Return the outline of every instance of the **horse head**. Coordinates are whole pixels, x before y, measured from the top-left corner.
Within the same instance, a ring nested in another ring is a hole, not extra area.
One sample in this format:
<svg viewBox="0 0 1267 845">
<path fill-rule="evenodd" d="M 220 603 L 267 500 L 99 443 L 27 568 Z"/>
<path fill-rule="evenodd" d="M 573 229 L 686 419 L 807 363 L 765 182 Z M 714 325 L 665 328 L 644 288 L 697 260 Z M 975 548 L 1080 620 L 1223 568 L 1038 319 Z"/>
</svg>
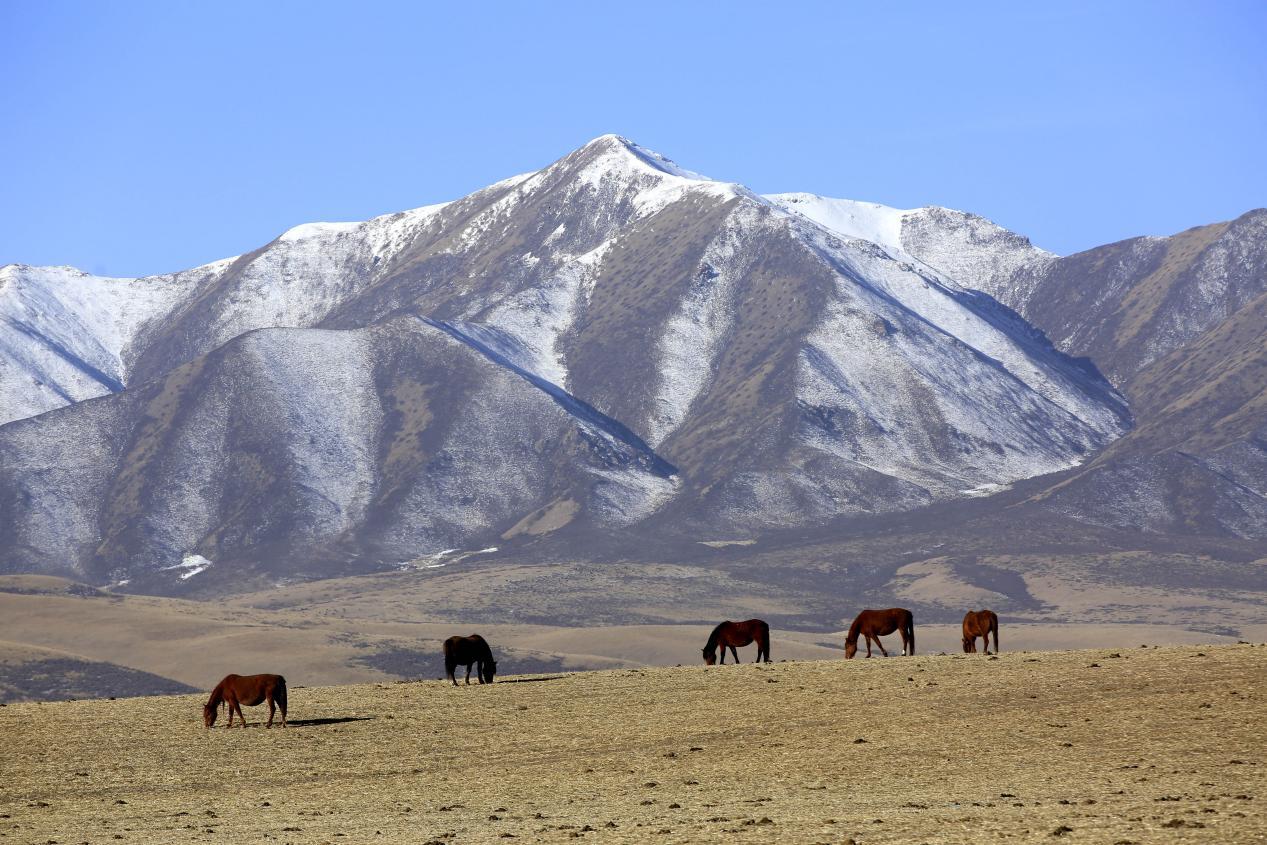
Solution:
<svg viewBox="0 0 1267 845">
<path fill-rule="evenodd" d="M 973 653 L 975 650 L 975 638 L 964 636 L 962 639 L 963 652 L 967 653 Z"/>
<path fill-rule="evenodd" d="M 853 659 L 857 652 L 857 643 L 855 639 L 854 641 L 847 641 L 845 645 L 845 653 L 846 659 Z"/>
<path fill-rule="evenodd" d="M 710 666 L 714 665 L 716 661 L 716 651 L 705 648 L 702 653 L 705 663 Z"/>
<path fill-rule="evenodd" d="M 496 672 L 496 662 L 491 660 L 483 662 L 483 677 L 482 679 L 484 683 L 492 683 Z"/>
<path fill-rule="evenodd" d="M 208 704 L 204 704 L 204 724 L 206 728 L 210 728 L 215 724 L 218 713 L 218 707 Z"/>
</svg>

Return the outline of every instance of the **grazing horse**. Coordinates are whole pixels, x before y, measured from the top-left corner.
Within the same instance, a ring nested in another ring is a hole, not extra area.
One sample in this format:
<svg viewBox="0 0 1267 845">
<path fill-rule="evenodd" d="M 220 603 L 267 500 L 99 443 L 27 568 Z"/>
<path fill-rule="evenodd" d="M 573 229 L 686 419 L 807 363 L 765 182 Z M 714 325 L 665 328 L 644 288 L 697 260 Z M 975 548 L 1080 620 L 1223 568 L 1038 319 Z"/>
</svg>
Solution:
<svg viewBox="0 0 1267 845">
<path fill-rule="evenodd" d="M 913 618 L 911 611 L 901 608 L 892 608 L 885 610 L 867 609 L 858 614 L 851 626 L 847 635 L 845 645 L 846 658 L 851 659 L 856 655 L 858 638 L 861 633 L 865 638 L 867 650 L 867 658 L 871 657 L 871 644 L 873 640 L 883 655 L 888 656 L 879 637 L 900 631 L 903 645 L 903 655 L 914 655 L 915 645 Z"/>
<path fill-rule="evenodd" d="M 482 636 L 474 634 L 466 637 L 453 635 L 445 641 L 443 647 L 446 674 L 448 679 L 457 685 L 454 675 L 456 667 L 460 665 L 466 666 L 465 684 L 469 684 L 472 664 L 476 665 L 479 684 L 492 683 L 496 670 L 496 664 L 489 646 Z"/>
<path fill-rule="evenodd" d="M 962 623 L 963 639 L 963 649 L 965 653 L 976 653 L 975 640 L 978 636 L 983 640 L 984 654 L 990 654 L 989 643 L 989 633 L 994 635 L 994 648 L 996 655 L 999 651 L 998 640 L 998 617 L 993 611 L 986 609 L 979 611 L 967 611 Z"/>
<path fill-rule="evenodd" d="M 234 710 L 240 716 L 242 728 L 246 728 L 246 721 L 240 705 L 255 706 L 267 701 L 269 708 L 269 718 L 266 727 L 272 727 L 275 710 L 280 710 L 282 727 L 286 727 L 287 699 L 287 686 L 283 676 L 274 674 L 263 674 L 244 676 L 229 674 L 215 687 L 204 707 L 204 725 L 210 729 L 217 720 L 218 708 L 223 704 L 228 706 L 229 719 L 226 727 L 232 727 Z"/>
<path fill-rule="evenodd" d="M 702 652 L 706 665 L 714 665 L 717 661 L 717 650 L 719 643 L 721 648 L 721 665 L 725 663 L 726 648 L 729 647 L 735 663 L 739 663 L 736 647 L 743 647 L 756 642 L 758 649 L 756 662 L 770 662 L 770 650 L 769 627 L 765 621 L 758 619 L 752 619 L 742 622 L 723 621 L 713 630 Z"/>
</svg>

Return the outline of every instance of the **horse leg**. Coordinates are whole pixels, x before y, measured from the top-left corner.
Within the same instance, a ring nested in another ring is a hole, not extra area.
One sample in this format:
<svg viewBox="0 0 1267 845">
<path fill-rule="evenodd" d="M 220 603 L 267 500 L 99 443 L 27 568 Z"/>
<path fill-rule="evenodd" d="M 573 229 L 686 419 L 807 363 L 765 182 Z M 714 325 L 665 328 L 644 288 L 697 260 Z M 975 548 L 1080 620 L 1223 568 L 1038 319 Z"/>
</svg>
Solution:
<svg viewBox="0 0 1267 845">
<path fill-rule="evenodd" d="M 267 698 L 267 702 L 269 707 L 269 717 L 265 728 L 271 728 L 273 723 L 275 710 L 275 702 L 273 697 L 270 693 Z"/>
<path fill-rule="evenodd" d="M 237 710 L 238 715 L 241 723 L 241 727 L 246 729 L 247 724 L 243 713 L 241 709 L 240 701 L 235 701 L 233 705 Z"/>
<path fill-rule="evenodd" d="M 469 679 L 472 669 L 472 664 L 467 664 L 466 669 L 465 680 L 465 684 L 469 686 Z"/>
<path fill-rule="evenodd" d="M 226 728 L 231 728 L 233 724 L 234 712 L 232 702 L 227 703 L 228 717 Z"/>
<path fill-rule="evenodd" d="M 736 647 L 731 644 L 730 648 L 735 665 L 740 663 L 737 653 Z"/>
<path fill-rule="evenodd" d="M 483 662 L 478 660 L 475 664 L 479 684 L 484 684 Z"/>
<path fill-rule="evenodd" d="M 878 635 L 875 638 L 876 644 L 880 651 L 883 657 L 887 657 L 889 656 L 884 646 L 882 641 Z"/>
</svg>

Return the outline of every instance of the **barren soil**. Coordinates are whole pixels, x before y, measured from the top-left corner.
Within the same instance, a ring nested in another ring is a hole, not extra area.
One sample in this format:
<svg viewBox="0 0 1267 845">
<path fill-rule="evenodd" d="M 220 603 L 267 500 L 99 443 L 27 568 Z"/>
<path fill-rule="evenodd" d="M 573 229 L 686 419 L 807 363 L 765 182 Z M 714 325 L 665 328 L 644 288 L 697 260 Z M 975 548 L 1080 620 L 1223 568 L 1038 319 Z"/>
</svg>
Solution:
<svg viewBox="0 0 1267 845">
<path fill-rule="evenodd" d="M 0 707 L 0 841 L 31 843 L 177 842 L 475 842 L 508 841 L 884 843 L 1026 841 L 1121 843 L 1261 841 L 1266 835 L 1267 745 L 1267 646 L 1235 645 L 966 655 L 610 671 L 501 679 L 493 685 L 457 688 L 435 681 L 291 689 L 291 727 L 263 730 L 260 708 L 249 709 L 249 729 L 202 728 L 199 695 Z"/>
</svg>

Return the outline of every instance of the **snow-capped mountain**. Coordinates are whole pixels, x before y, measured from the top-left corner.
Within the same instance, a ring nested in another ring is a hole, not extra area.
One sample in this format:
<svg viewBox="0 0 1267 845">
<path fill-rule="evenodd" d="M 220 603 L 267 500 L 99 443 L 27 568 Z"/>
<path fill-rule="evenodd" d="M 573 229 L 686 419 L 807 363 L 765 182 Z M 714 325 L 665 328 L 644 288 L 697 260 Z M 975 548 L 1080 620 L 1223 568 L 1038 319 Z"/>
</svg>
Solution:
<svg viewBox="0 0 1267 845">
<path fill-rule="evenodd" d="M 1092 367 L 1068 357 L 983 289 L 1003 297 L 1012 278 L 1057 260 L 983 219 L 941 209 L 898 210 L 804 194 L 757 196 L 740 185 L 709 180 L 623 138 L 605 135 L 540 171 L 505 180 L 459 200 L 365 221 L 300 225 L 252 253 L 167 277 L 109 281 L 58 268 L 5 267 L 0 276 L 0 385 L 6 426 L 0 428 L 0 532 L 16 540 L 0 551 L 0 569 L 70 571 L 96 579 L 205 580 L 231 564 L 275 572 L 358 571 L 475 543 L 489 545 L 576 526 L 622 531 L 658 518 L 682 526 L 752 530 L 814 524 L 841 515 L 882 513 L 991 492 L 1018 480 L 1075 466 L 1127 431 L 1127 403 Z M 209 562 L 195 579 L 178 579 L 191 555 Z"/>
</svg>

